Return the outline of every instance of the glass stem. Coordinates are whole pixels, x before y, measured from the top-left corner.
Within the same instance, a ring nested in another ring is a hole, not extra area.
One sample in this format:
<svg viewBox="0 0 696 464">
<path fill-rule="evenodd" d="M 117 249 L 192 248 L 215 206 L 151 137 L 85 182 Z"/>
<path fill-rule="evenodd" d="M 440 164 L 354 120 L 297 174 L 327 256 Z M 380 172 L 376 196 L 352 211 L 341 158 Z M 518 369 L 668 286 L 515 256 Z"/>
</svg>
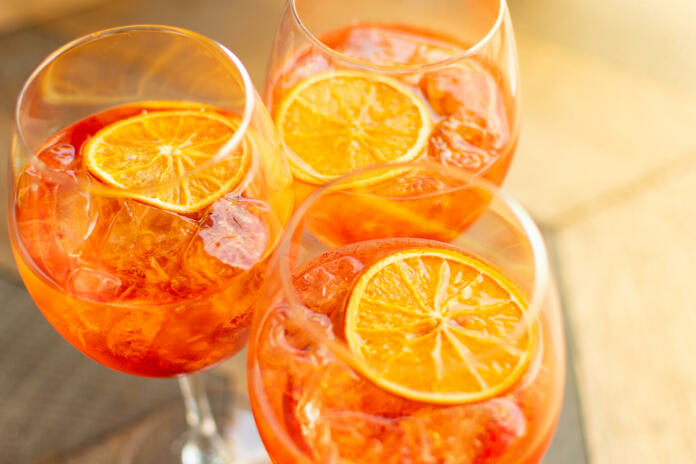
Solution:
<svg viewBox="0 0 696 464">
<path fill-rule="evenodd" d="M 202 374 L 188 376 L 182 376 L 178 378 L 180 387 L 184 398 L 186 413 L 186 420 L 189 426 L 189 431 L 182 452 L 182 464 L 228 464 L 232 462 L 231 451 L 219 434 L 217 428 L 208 399 Z"/>
</svg>

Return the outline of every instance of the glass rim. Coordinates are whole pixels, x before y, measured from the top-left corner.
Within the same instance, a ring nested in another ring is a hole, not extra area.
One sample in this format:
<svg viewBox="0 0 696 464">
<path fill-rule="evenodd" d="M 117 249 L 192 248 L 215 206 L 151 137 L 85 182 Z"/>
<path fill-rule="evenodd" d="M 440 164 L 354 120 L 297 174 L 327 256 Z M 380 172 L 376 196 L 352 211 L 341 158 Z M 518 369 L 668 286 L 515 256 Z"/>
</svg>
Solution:
<svg viewBox="0 0 696 464">
<path fill-rule="evenodd" d="M 467 48 L 461 53 L 449 58 L 431 63 L 416 65 L 383 65 L 362 61 L 348 56 L 333 49 L 322 42 L 310 29 L 302 19 L 296 5 L 297 0 L 289 0 L 289 3 L 293 19 L 306 38 L 321 51 L 340 61 L 346 62 L 352 65 L 369 71 L 386 72 L 397 74 L 404 74 L 432 70 L 453 64 L 477 54 L 483 48 L 484 48 L 501 27 L 503 23 L 507 10 L 507 5 L 506 0 L 499 0 L 498 12 L 494 22 L 485 35 L 474 44 Z"/>
<path fill-rule="evenodd" d="M 224 144 L 213 158 L 194 170 L 164 183 L 140 187 L 124 188 L 103 184 L 97 187 L 87 186 L 91 190 L 105 194 L 123 192 L 144 192 L 172 185 L 182 180 L 190 177 L 224 160 L 227 154 L 232 153 L 243 141 L 245 136 L 249 129 L 255 108 L 255 89 L 246 67 L 236 55 L 224 45 L 203 35 L 190 30 L 173 26 L 150 24 L 137 24 L 104 29 L 84 35 L 65 44 L 50 53 L 32 72 L 24 82 L 17 97 L 13 114 L 16 139 L 23 149 L 31 157 L 35 156 L 35 151 L 30 149 L 26 139 L 24 129 L 20 123 L 20 114 L 28 89 L 38 76 L 59 58 L 68 52 L 86 44 L 109 37 L 130 32 L 157 32 L 168 33 L 187 37 L 208 45 L 222 53 L 234 66 L 240 75 L 244 93 L 244 108 L 239 126 L 235 130 L 231 138 Z M 53 171 L 37 160 L 43 171 L 50 176 Z M 244 179 L 239 183 L 240 187 L 248 183 L 248 179 Z M 151 100 L 143 100 L 140 102 L 151 102 Z"/>
<path fill-rule="evenodd" d="M 330 182 L 315 191 L 297 208 L 288 222 L 278 247 L 278 269 L 281 293 L 290 308 L 306 308 L 295 291 L 292 279 L 295 266 L 291 258 L 292 252 L 293 238 L 298 230 L 304 226 L 304 219 L 308 210 L 325 194 L 342 190 L 350 190 L 354 179 L 372 171 L 384 171 L 385 168 L 397 170 L 424 169 L 462 181 L 462 188 L 479 188 L 491 195 L 491 199 L 498 199 L 512 215 L 522 230 L 531 250 L 534 270 L 534 280 L 528 300 L 527 310 L 518 331 L 514 332 L 511 337 L 520 337 L 529 323 L 541 313 L 547 293 L 551 287 L 551 274 L 548 254 L 544 240 L 535 222 L 518 202 L 496 185 L 487 180 L 461 169 L 443 165 L 426 160 L 412 162 L 376 165 L 354 171 Z M 356 362 L 352 353 L 338 341 L 328 339 L 311 327 L 307 327 L 313 336 L 329 345 L 329 350 L 354 368 Z M 447 188 L 442 193 L 450 192 L 457 189 Z"/>
<path fill-rule="evenodd" d="M 515 199 L 499 187 L 487 180 L 458 168 L 443 165 L 427 160 L 412 162 L 376 165 L 354 171 L 331 181 L 310 194 L 294 212 L 287 224 L 277 249 L 280 285 L 281 293 L 291 307 L 305 307 L 293 290 L 292 276 L 294 267 L 291 258 L 291 249 L 294 236 L 299 228 L 303 227 L 306 213 L 318 199 L 330 192 L 340 189 L 350 189 L 350 180 L 373 171 L 384 171 L 385 167 L 391 169 L 405 169 L 424 168 L 463 181 L 463 185 L 468 186 L 472 185 L 491 194 L 493 199 L 498 198 L 509 210 L 522 229 L 532 251 L 534 274 L 534 281 L 528 303 L 527 315 L 538 315 L 543 307 L 546 292 L 551 286 L 551 277 L 548 253 L 542 235 L 533 219 Z"/>
</svg>

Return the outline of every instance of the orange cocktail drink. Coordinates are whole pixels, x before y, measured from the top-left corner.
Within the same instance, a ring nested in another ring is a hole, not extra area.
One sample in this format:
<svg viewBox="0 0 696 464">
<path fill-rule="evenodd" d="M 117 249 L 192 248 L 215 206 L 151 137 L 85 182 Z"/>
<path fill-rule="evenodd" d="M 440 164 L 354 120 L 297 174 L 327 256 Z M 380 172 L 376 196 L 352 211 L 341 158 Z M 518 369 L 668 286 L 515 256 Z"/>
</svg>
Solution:
<svg viewBox="0 0 696 464">
<path fill-rule="evenodd" d="M 426 158 L 444 165 L 462 168 L 499 184 L 505 177 L 516 145 L 517 131 L 513 125 L 515 105 L 494 65 L 476 57 L 463 58 L 454 65 L 428 69 L 427 64 L 454 59 L 465 54 L 468 47 L 445 35 L 423 28 L 402 25 L 365 23 L 351 25 L 324 33 L 318 37 L 319 41 L 337 54 L 363 63 L 384 66 L 379 70 L 343 69 L 339 59 L 309 46 L 294 55 L 271 74 L 267 96 L 273 116 L 282 136 L 294 155 L 293 171 L 300 184 L 296 187 L 299 192 L 348 172 L 375 164 Z M 389 66 L 411 69 L 423 66 L 424 70 L 412 71 L 402 76 L 389 74 Z"/>
<path fill-rule="evenodd" d="M 288 148 L 297 204 L 318 188 L 339 176 L 374 165 L 426 160 L 459 169 L 499 185 L 504 180 L 516 148 L 519 131 L 519 97 L 516 52 L 504 1 L 447 0 L 436 4 L 387 0 L 378 4 L 363 0 L 349 2 L 306 0 L 290 0 L 278 32 L 266 83 L 266 100 L 280 134 Z M 422 226 L 432 215 L 445 222 L 441 228 L 466 227 L 468 223 L 453 224 L 446 221 L 466 210 L 476 210 L 486 206 L 474 198 L 438 202 L 423 198 L 442 189 L 439 180 L 403 174 L 392 176 L 380 175 L 355 180 L 360 189 L 370 187 L 376 195 L 401 198 L 400 212 L 380 210 L 381 206 L 347 199 L 322 207 L 339 224 L 353 223 L 350 230 L 315 232 L 335 244 L 377 237 L 368 225 L 356 224 L 355 218 L 375 213 L 394 217 L 382 225 L 407 236 L 442 239 L 448 238 Z M 416 217 L 409 221 L 407 212 Z"/>
<path fill-rule="evenodd" d="M 117 107 L 78 121 L 47 140 L 19 175 L 14 192 L 16 239 L 13 243 L 19 270 L 31 295 L 48 320 L 74 346 L 102 364 L 130 374 L 164 377 L 197 371 L 238 351 L 244 345 L 254 307 L 262 287 L 270 253 L 283 227 L 276 214 L 286 217 L 293 204 L 288 194 L 259 195 L 263 187 L 254 174 L 254 160 L 264 148 L 250 135 L 220 162 L 211 161 L 238 128 L 241 118 L 233 113 L 205 105 L 170 102 L 149 102 Z M 132 189 L 137 184 L 158 184 L 150 189 Z"/>
<path fill-rule="evenodd" d="M 270 259 L 293 209 L 292 178 L 281 141 L 244 65 L 228 48 L 195 32 L 169 26 L 133 25 L 97 31 L 66 44 L 49 55 L 29 76 L 17 98 L 11 154 L 9 158 L 8 207 L 9 233 L 18 270 L 35 303 L 55 329 L 78 350 L 103 365 L 128 374 L 152 377 L 175 377 L 183 393 L 186 422 L 162 421 L 127 450 L 129 463 L 194 462 L 205 464 L 236 461 L 236 454 L 218 432 L 201 371 L 239 352 L 246 343 L 253 313 L 266 299 Z M 233 411 L 245 409 L 237 400 L 231 408 L 227 401 L 215 401 L 231 423 Z"/>
<path fill-rule="evenodd" d="M 292 219 L 279 251 L 280 285 L 274 304 L 256 314 L 249 349 L 249 385 L 252 404 L 262 438 L 274 463 L 422 463 L 445 462 L 468 464 L 499 463 L 534 464 L 540 461 L 556 428 L 563 392 L 565 361 L 560 313 L 549 278 L 543 242 L 528 217 L 491 185 L 441 167 L 420 167 L 418 173 L 447 178 L 450 183 L 489 192 L 489 207 L 480 212 L 469 228 L 454 234 L 449 242 L 384 235 L 380 238 L 337 246 L 318 242 L 309 220 L 320 201 L 350 187 L 351 178 L 328 185 L 309 198 Z M 375 223 L 389 218 L 368 218 Z"/>
</svg>

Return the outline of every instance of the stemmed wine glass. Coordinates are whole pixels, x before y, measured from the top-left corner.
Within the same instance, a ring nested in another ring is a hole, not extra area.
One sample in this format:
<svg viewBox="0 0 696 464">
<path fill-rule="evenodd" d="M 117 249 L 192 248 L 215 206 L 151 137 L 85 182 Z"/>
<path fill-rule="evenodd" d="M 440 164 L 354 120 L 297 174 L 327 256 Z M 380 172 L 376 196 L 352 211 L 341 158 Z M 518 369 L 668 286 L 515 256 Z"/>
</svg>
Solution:
<svg viewBox="0 0 696 464">
<path fill-rule="evenodd" d="M 234 462 L 234 451 L 224 444 L 217 432 L 200 376 L 192 375 L 238 352 L 245 345 L 253 310 L 264 303 L 268 260 L 292 211 L 291 176 L 278 135 L 240 60 L 225 47 L 196 33 L 172 27 L 143 25 L 105 30 L 80 38 L 55 51 L 31 74 L 17 100 L 10 166 L 9 222 L 12 245 L 19 272 L 34 301 L 54 328 L 79 351 L 110 368 L 129 374 L 150 377 L 176 377 L 182 387 L 190 430 L 177 453 L 185 464 Z"/>
<path fill-rule="evenodd" d="M 299 200 L 334 179 L 354 170 L 377 164 L 428 159 L 443 165 L 457 167 L 500 185 L 505 177 L 514 154 L 519 134 L 520 99 L 518 57 L 506 0 L 350 0 L 289 0 L 276 36 L 266 80 L 265 100 L 281 136 L 288 147 L 291 168 L 296 181 L 293 187 Z M 347 220 L 359 212 L 349 204 L 336 213 L 336 221 Z"/>
<path fill-rule="evenodd" d="M 369 464 L 399 462 L 422 463 L 442 462 L 538 464 L 551 440 L 561 409 L 565 368 L 564 339 L 561 314 L 542 236 L 526 212 L 511 198 L 491 183 L 457 168 L 423 161 L 367 168 L 339 178 L 318 189 L 294 212 L 277 252 L 277 276 L 269 287 L 271 303 L 255 314 L 248 352 L 248 380 L 252 407 L 262 439 L 273 461 L 278 464 L 335 462 Z M 399 197 L 375 194 L 364 179 L 418 175 L 438 186 L 426 194 L 416 193 Z M 366 222 L 371 223 L 371 237 L 367 240 L 327 224 L 326 204 L 373 204 L 351 223 L 355 228 Z M 475 214 L 447 207 L 453 198 L 464 198 L 475 207 Z M 435 233 L 423 234 L 421 227 L 409 227 L 408 222 L 427 222 Z"/>
</svg>

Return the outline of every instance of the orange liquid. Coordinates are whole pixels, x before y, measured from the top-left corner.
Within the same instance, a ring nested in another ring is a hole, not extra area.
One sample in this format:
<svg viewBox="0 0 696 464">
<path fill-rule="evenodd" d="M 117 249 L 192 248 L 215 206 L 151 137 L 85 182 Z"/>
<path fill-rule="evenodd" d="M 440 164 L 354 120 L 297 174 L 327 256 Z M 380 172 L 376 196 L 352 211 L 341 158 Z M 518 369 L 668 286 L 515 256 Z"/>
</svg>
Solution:
<svg viewBox="0 0 696 464">
<path fill-rule="evenodd" d="M 507 92 L 502 73 L 475 57 L 469 57 L 449 66 L 432 70 L 393 75 L 425 102 L 434 124 L 426 149 L 421 157 L 443 165 L 456 167 L 500 185 L 506 176 L 517 142 L 518 133 L 515 121 L 515 104 Z M 475 216 L 469 213 L 487 206 L 485 201 L 463 202 L 462 197 L 445 202 L 429 200 L 412 200 L 415 196 L 432 193 L 441 187 L 441 181 L 430 176 L 401 176 L 364 189 L 362 193 L 403 199 L 399 207 L 412 212 L 415 218 L 409 221 L 397 218 L 392 221 L 384 221 L 378 234 L 367 225 L 356 223 L 355 218 L 389 214 L 370 202 L 344 198 L 316 205 L 315 210 L 325 209 L 325 216 L 333 218 L 322 226 L 312 227 L 313 231 L 327 243 L 338 244 L 397 235 L 445 240 L 452 238 L 436 230 L 451 229 L 462 230 Z M 325 45 L 346 56 L 364 63 L 384 66 L 397 65 L 422 65 L 438 62 L 464 53 L 466 47 L 450 38 L 425 30 L 398 25 L 356 24 L 328 32 L 319 38 Z M 279 68 L 271 78 L 267 98 L 272 113 L 278 108 L 283 97 L 299 82 L 313 75 L 340 67 L 335 60 L 314 48 L 300 50 Z M 294 187 L 297 205 L 318 187 L 295 178 Z M 434 228 L 423 227 L 423 223 L 435 219 L 439 222 Z"/>
<path fill-rule="evenodd" d="M 443 164 L 463 168 L 499 184 L 505 178 L 517 141 L 517 130 L 514 126 L 514 102 L 504 89 L 504 78 L 498 70 L 474 57 L 469 57 L 446 67 L 392 76 L 398 79 L 425 102 L 435 125 L 424 157 Z M 325 33 L 318 38 L 328 47 L 346 56 L 367 64 L 416 66 L 437 62 L 464 53 L 466 47 L 450 38 L 425 30 L 400 25 L 356 24 Z M 279 68 L 271 78 L 267 98 L 272 114 L 277 109 L 284 95 L 299 82 L 313 75 L 338 68 L 339 64 L 315 48 L 299 51 Z M 306 184 L 296 186 L 300 194 L 310 187 Z"/>
<path fill-rule="evenodd" d="M 269 218 L 270 206 L 245 191 L 239 195 L 228 194 L 201 211 L 186 215 L 174 213 L 133 200 L 96 195 L 88 186 L 100 184 L 85 168 L 80 150 L 86 140 L 107 125 L 142 112 L 170 109 L 161 104 L 118 107 L 82 120 L 56 134 L 41 147 L 18 178 L 14 194 L 16 226 L 13 247 L 21 276 L 37 305 L 57 331 L 84 354 L 113 369 L 142 376 L 165 377 L 196 371 L 238 352 L 245 344 L 252 312 L 262 288 L 269 252 L 281 231 L 280 226 Z M 208 106 L 205 111 L 219 111 Z"/>
<path fill-rule="evenodd" d="M 267 312 L 254 332 L 249 349 L 249 382 L 252 405 L 260 433 L 274 462 L 280 464 L 303 462 L 380 463 L 441 463 L 476 464 L 499 463 L 532 464 L 540 461 L 550 441 L 561 406 L 564 370 L 562 350 L 554 350 L 549 321 L 542 310 L 539 321 L 540 337 L 537 350 L 527 370 L 518 382 L 507 391 L 493 398 L 476 403 L 441 406 L 412 401 L 381 389 L 357 373 L 308 333 L 308 323 L 327 338 L 343 339 L 343 313 L 352 288 L 364 269 L 389 254 L 404 248 L 444 245 L 418 239 L 390 239 L 358 243 L 327 252 L 300 267 L 293 277 L 294 285 L 305 308 L 290 308 L 281 301 Z"/>
</svg>

